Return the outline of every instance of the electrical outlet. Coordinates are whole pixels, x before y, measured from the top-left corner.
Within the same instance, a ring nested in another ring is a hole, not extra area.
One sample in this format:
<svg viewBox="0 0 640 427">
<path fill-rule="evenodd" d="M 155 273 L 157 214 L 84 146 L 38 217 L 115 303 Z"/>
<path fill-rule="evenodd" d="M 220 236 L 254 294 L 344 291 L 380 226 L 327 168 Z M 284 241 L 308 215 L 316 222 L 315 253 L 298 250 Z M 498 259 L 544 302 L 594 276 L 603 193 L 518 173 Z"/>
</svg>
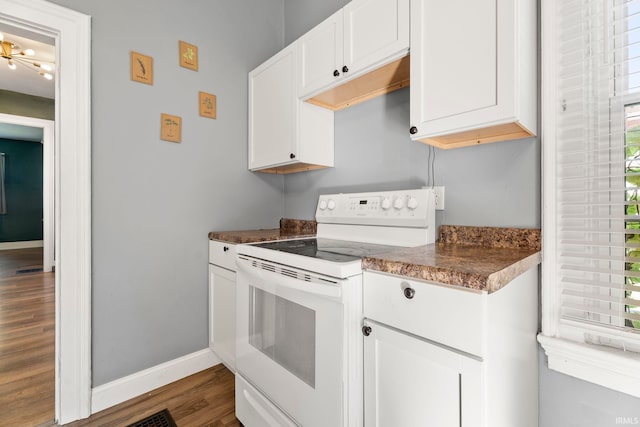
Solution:
<svg viewBox="0 0 640 427">
<path fill-rule="evenodd" d="M 445 208 L 445 187 L 443 186 L 435 186 L 434 188 L 435 202 L 435 209 L 438 210 L 444 210 Z"/>
</svg>

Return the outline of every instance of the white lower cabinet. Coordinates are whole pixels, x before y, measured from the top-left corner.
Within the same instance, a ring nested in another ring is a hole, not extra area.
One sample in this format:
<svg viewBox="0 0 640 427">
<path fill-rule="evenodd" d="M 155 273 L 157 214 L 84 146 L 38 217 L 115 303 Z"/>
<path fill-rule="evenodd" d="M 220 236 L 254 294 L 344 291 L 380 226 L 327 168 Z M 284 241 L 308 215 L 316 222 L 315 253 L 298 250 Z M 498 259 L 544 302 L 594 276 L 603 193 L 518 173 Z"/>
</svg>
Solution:
<svg viewBox="0 0 640 427">
<path fill-rule="evenodd" d="M 536 334 L 538 325 L 538 272 L 534 267 L 518 277 L 501 289 L 490 294 L 382 273 L 367 271 L 363 273 L 364 405 L 364 427 L 402 426 L 407 427 L 538 427 L 538 371 Z"/>
<path fill-rule="evenodd" d="M 365 328 L 370 328 L 370 335 L 365 338 L 364 351 L 365 356 L 364 363 L 365 427 L 401 426 L 405 427 L 446 426 L 476 426 L 478 420 L 482 418 L 480 401 L 476 397 L 482 394 L 482 377 L 481 362 L 448 350 L 416 337 L 371 321 L 365 321 Z"/>
<path fill-rule="evenodd" d="M 235 300 L 236 284 L 235 261 L 235 245 L 222 242 L 210 241 L 209 250 L 209 347 L 231 371 L 235 373 Z"/>
</svg>

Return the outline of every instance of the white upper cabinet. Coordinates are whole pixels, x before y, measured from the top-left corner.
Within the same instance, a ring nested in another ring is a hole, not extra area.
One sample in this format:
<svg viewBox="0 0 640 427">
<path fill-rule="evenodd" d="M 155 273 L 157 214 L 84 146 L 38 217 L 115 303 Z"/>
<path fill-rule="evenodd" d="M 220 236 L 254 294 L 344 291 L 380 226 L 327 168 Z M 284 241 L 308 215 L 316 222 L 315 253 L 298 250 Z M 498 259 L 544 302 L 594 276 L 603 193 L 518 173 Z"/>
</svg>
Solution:
<svg viewBox="0 0 640 427">
<path fill-rule="evenodd" d="M 354 0 L 311 30 L 299 39 L 300 83 L 300 97 L 306 98 L 330 87 L 361 75 L 406 55 L 409 48 L 409 0 Z"/>
<path fill-rule="evenodd" d="M 304 103 L 298 97 L 298 82 L 296 45 L 292 44 L 249 73 L 249 104 L 248 159 L 249 169 L 272 173 L 290 173 L 333 166 L 334 159 L 333 144 L 333 113 L 319 107 Z"/>
<path fill-rule="evenodd" d="M 449 148 L 528 137 L 536 134 L 537 106 L 536 0 L 476 0 L 471 2 L 463 0 L 411 0 L 411 86 L 410 117 L 412 138 L 443 148 Z"/>
<path fill-rule="evenodd" d="M 333 84 L 340 75 L 343 61 L 343 10 L 341 9 L 303 36 L 297 41 L 299 52 L 301 96 L 327 86 Z"/>
<path fill-rule="evenodd" d="M 285 49 L 252 71 L 249 76 L 249 169 L 255 169 L 284 162 L 296 151 L 295 123 L 296 115 L 295 49 Z"/>
<path fill-rule="evenodd" d="M 344 6 L 344 64 L 348 69 L 346 77 L 367 71 L 400 56 L 404 56 L 408 52 L 410 35 L 409 26 L 409 0 L 355 0 Z"/>
</svg>

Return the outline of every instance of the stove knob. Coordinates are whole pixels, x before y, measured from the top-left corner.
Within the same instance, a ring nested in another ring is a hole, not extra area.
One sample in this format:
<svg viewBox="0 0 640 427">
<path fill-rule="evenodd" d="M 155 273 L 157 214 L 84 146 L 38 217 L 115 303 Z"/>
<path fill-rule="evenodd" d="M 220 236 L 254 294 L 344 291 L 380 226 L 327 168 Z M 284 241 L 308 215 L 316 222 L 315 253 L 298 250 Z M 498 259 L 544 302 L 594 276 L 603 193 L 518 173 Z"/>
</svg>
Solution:
<svg viewBox="0 0 640 427">
<path fill-rule="evenodd" d="M 383 210 L 388 210 L 391 206 L 391 200 L 389 197 L 385 197 L 382 201 L 381 206 Z"/>
<path fill-rule="evenodd" d="M 418 200 L 414 197 L 410 197 L 407 203 L 407 207 L 412 210 L 416 209 L 418 206 Z"/>
<path fill-rule="evenodd" d="M 327 206 L 329 210 L 334 210 L 336 206 L 336 204 L 334 200 L 333 199 L 329 199 Z"/>
<path fill-rule="evenodd" d="M 321 210 L 325 210 L 327 208 L 327 204 L 326 200 L 322 199 L 319 203 L 319 209 Z"/>
<path fill-rule="evenodd" d="M 404 199 L 401 197 L 399 197 L 395 199 L 394 204 L 394 208 L 397 210 L 399 210 L 403 208 L 404 206 Z"/>
</svg>

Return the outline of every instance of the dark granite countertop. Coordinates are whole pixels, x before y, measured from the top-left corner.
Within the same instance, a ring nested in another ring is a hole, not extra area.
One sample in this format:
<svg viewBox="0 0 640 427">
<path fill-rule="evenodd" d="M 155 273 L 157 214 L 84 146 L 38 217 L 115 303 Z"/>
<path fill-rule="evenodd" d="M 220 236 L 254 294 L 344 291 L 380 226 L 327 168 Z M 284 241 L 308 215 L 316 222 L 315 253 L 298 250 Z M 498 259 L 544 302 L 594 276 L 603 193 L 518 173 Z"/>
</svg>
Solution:
<svg viewBox="0 0 640 427">
<path fill-rule="evenodd" d="M 252 230 L 226 231 L 213 231 L 208 234 L 209 240 L 218 240 L 237 244 L 289 239 L 315 236 L 317 228 L 316 221 L 283 218 L 280 221 L 280 228 Z"/>
<path fill-rule="evenodd" d="M 399 248 L 362 259 L 362 269 L 377 271 L 491 293 L 499 290 L 518 276 L 541 262 L 541 234 L 539 229 L 528 229 L 458 226 L 443 225 L 439 229 L 438 243 L 411 248 Z M 315 236 L 317 228 L 316 221 L 281 218 L 280 228 L 251 230 L 209 232 L 209 239 L 239 244 Z"/>
<path fill-rule="evenodd" d="M 399 248 L 374 256 L 364 258 L 362 262 L 363 269 L 384 272 L 422 280 L 483 291 L 490 293 L 499 290 L 518 276 L 541 262 L 540 246 L 541 242 L 539 229 L 451 226 L 444 225 L 439 228 L 439 238 L 437 243 L 413 248 Z"/>
</svg>

